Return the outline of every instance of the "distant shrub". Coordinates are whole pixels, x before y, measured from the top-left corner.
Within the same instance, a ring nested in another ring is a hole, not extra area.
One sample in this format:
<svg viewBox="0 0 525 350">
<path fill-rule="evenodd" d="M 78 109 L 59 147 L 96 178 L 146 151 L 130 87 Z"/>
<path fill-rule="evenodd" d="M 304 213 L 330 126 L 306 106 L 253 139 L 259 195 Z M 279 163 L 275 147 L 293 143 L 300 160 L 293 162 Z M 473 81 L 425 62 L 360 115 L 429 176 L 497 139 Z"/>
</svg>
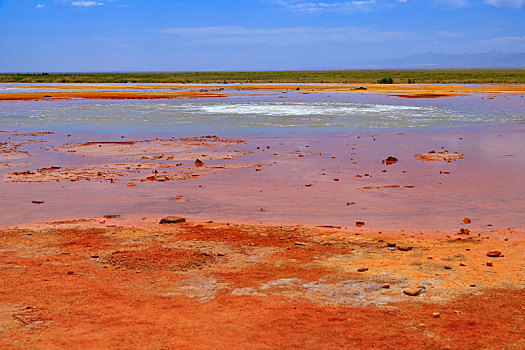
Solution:
<svg viewBox="0 0 525 350">
<path fill-rule="evenodd" d="M 381 79 L 377 82 L 380 84 L 393 84 L 394 82 L 392 78 L 390 77 L 386 77 Z"/>
<path fill-rule="evenodd" d="M 409 77 L 408 82 L 408 84 L 415 84 L 416 83 L 415 79 L 410 79 Z"/>
</svg>

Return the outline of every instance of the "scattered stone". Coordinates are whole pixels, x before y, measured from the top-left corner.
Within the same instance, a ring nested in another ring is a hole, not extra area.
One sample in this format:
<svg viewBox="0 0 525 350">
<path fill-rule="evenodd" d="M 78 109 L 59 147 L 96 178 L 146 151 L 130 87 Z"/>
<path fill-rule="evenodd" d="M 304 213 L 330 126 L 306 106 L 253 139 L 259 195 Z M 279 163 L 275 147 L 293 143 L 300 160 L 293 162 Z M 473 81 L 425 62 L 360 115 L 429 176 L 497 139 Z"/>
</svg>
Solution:
<svg viewBox="0 0 525 350">
<path fill-rule="evenodd" d="M 410 296 L 417 296 L 422 293 L 422 289 L 418 288 L 407 288 L 403 290 L 403 292 L 404 294 Z"/>
<path fill-rule="evenodd" d="M 129 187 L 135 187 L 136 185 L 132 182 L 130 182 L 126 185 Z"/>
<path fill-rule="evenodd" d="M 346 204 L 347 206 L 354 205 L 357 203 L 355 202 L 347 202 Z"/>
<path fill-rule="evenodd" d="M 397 247 L 398 250 L 405 251 L 409 251 L 413 249 L 411 246 L 399 245 Z"/>
<path fill-rule="evenodd" d="M 357 227 L 361 227 L 365 225 L 365 222 L 363 221 L 356 221 L 356 225 Z"/>
<path fill-rule="evenodd" d="M 435 312 L 432 314 L 433 318 L 439 318 L 440 317 L 440 313 L 439 312 Z"/>
<path fill-rule="evenodd" d="M 195 162 L 195 166 L 198 167 L 202 167 L 204 164 L 200 159 L 196 159 Z"/>
<path fill-rule="evenodd" d="M 452 267 L 448 265 L 444 265 L 444 269 L 452 269 Z"/>
<path fill-rule="evenodd" d="M 363 272 L 368 271 L 368 268 L 366 267 L 360 267 L 362 268 L 358 268 L 357 271 L 359 272 Z"/>
<path fill-rule="evenodd" d="M 502 256 L 502 252 L 498 251 L 489 251 L 487 254 L 487 256 L 492 257 L 498 257 Z"/>
<path fill-rule="evenodd" d="M 463 218 L 463 223 L 465 224 L 469 224 L 471 223 L 471 219 L 469 218 L 465 218 L 467 217 Z"/>
<path fill-rule="evenodd" d="M 186 219 L 182 217 L 176 216 L 168 216 L 160 220 L 160 224 L 170 224 L 181 223 L 186 222 Z"/>
<path fill-rule="evenodd" d="M 493 266 L 493 263 L 491 262 L 486 262 L 486 266 L 491 267 Z"/>
<path fill-rule="evenodd" d="M 391 165 L 391 164 L 395 164 L 398 160 L 396 157 L 390 156 L 388 157 L 384 160 L 383 159 L 382 164 Z"/>
<path fill-rule="evenodd" d="M 470 234 L 470 230 L 465 228 L 461 228 L 458 233 L 458 234 L 463 235 L 468 235 Z"/>
<path fill-rule="evenodd" d="M 390 287 L 390 285 L 385 283 L 383 284 L 382 284 L 381 288 L 385 289 L 389 289 Z"/>
<path fill-rule="evenodd" d="M 308 243 L 300 242 L 294 242 L 294 245 L 303 246 L 309 246 L 309 245 Z"/>
<path fill-rule="evenodd" d="M 397 244 L 396 243 L 388 242 L 387 245 L 387 247 L 396 247 Z"/>
<path fill-rule="evenodd" d="M 37 200 L 33 200 L 32 203 L 35 204 L 43 204 L 44 202 L 45 201 Z"/>
<path fill-rule="evenodd" d="M 467 265 L 463 263 L 462 263 L 458 264 L 463 267 Z"/>
<path fill-rule="evenodd" d="M 468 286 L 472 287 L 476 287 L 476 284 L 471 284 Z"/>
</svg>

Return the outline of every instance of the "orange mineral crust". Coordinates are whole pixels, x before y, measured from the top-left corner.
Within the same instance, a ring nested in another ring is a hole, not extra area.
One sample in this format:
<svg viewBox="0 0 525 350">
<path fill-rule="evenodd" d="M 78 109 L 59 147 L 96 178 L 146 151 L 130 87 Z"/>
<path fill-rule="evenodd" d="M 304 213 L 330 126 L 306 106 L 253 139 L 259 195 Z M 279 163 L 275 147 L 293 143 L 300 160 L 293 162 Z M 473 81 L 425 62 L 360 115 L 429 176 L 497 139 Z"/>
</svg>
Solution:
<svg viewBox="0 0 525 350">
<path fill-rule="evenodd" d="M 334 92 L 352 94 L 380 93 L 403 98 L 418 99 L 461 96 L 475 94 L 493 94 L 501 96 L 519 96 L 525 93 L 525 85 L 513 84 L 478 84 L 474 85 L 458 84 L 320 84 L 288 83 L 275 84 L 260 83 L 256 84 L 202 84 L 198 85 L 174 84 L 123 85 L 103 84 L 47 84 L 43 85 L 27 84 L 3 84 L 0 88 L 0 100 L 38 100 L 82 98 L 87 99 L 156 99 L 171 98 L 222 97 L 260 91 L 287 92 L 295 92 L 301 94 L 330 93 Z"/>
<path fill-rule="evenodd" d="M 2 329 L 0 347 L 4 349 L 153 348 L 298 348 L 315 349 L 368 348 L 391 349 L 451 348 L 520 349 L 524 347 L 524 299 L 523 250 L 525 242 L 478 238 L 461 240 L 421 238 L 375 232 L 361 235 L 332 229 L 313 229 L 296 226 L 264 226 L 189 222 L 161 225 L 145 219 L 147 228 L 122 225 L 119 216 L 109 216 L 58 222 L 15 228 L 3 228 L 0 237 L 3 249 L 0 255 L 0 322 Z M 487 257 L 488 251 L 500 250 L 499 257 Z"/>
</svg>

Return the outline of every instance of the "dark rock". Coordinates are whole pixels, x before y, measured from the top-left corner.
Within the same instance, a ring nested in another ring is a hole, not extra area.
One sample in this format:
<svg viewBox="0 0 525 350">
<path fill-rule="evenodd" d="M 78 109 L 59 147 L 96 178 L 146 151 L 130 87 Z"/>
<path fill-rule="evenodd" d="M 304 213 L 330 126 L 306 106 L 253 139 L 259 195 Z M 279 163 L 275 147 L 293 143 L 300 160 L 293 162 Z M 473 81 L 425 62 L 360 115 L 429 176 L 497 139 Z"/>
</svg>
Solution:
<svg viewBox="0 0 525 350">
<path fill-rule="evenodd" d="M 176 216 L 168 216 L 162 219 L 161 218 L 160 224 L 170 224 L 181 223 L 186 222 L 186 219 L 182 217 Z"/>
<path fill-rule="evenodd" d="M 391 164 L 395 164 L 398 160 L 396 157 L 390 156 L 388 157 L 384 160 L 383 159 L 382 164 L 391 165 Z"/>
<path fill-rule="evenodd" d="M 362 268 L 358 268 L 357 271 L 359 272 L 363 272 L 368 271 L 368 268 L 366 267 L 360 267 Z"/>
<path fill-rule="evenodd" d="M 470 235 L 468 234 L 470 234 L 470 230 L 465 228 L 462 228 L 460 229 L 458 234 Z"/>
<path fill-rule="evenodd" d="M 411 246 L 399 245 L 397 247 L 398 250 L 405 251 L 409 251 L 413 249 Z"/>
<path fill-rule="evenodd" d="M 201 160 L 197 159 L 195 161 L 195 166 L 198 167 L 202 167 L 204 164 Z"/>
<path fill-rule="evenodd" d="M 363 221 L 356 221 L 356 225 L 357 227 L 361 227 L 365 225 L 365 222 Z"/>
<path fill-rule="evenodd" d="M 487 253 L 487 256 L 492 257 L 498 257 L 502 256 L 502 252 L 498 251 L 491 251 Z"/>
</svg>

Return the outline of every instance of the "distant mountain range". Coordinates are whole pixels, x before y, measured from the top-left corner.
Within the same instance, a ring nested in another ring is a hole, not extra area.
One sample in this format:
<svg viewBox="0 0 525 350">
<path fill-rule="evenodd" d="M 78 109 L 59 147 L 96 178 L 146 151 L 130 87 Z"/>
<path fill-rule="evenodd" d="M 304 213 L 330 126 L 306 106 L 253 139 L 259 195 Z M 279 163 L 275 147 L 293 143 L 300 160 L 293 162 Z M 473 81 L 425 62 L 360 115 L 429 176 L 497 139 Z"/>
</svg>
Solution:
<svg viewBox="0 0 525 350">
<path fill-rule="evenodd" d="M 525 53 L 505 53 L 497 51 L 482 53 L 460 54 L 444 54 L 431 52 L 413 55 L 405 57 L 386 60 L 375 60 L 356 64 L 352 69 L 360 69 L 367 68 L 372 69 L 391 68 L 410 69 L 461 68 L 525 68 Z"/>
</svg>

